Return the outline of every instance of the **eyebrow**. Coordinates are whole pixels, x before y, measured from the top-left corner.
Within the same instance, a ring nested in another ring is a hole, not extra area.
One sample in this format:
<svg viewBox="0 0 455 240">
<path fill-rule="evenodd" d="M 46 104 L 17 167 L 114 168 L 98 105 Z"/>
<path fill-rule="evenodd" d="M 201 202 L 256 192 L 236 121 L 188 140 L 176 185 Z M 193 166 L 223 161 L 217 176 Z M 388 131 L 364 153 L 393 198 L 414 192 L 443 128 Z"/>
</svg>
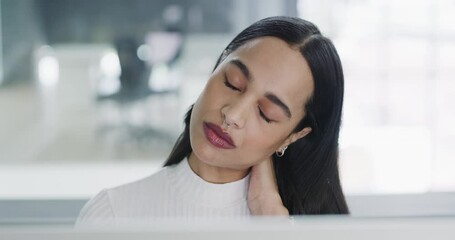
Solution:
<svg viewBox="0 0 455 240">
<path fill-rule="evenodd" d="M 229 63 L 234 65 L 238 67 L 247 80 L 250 81 L 252 80 L 252 75 L 251 75 L 249 70 L 247 66 L 241 61 L 237 59 L 234 59 L 229 62 Z"/>
</svg>

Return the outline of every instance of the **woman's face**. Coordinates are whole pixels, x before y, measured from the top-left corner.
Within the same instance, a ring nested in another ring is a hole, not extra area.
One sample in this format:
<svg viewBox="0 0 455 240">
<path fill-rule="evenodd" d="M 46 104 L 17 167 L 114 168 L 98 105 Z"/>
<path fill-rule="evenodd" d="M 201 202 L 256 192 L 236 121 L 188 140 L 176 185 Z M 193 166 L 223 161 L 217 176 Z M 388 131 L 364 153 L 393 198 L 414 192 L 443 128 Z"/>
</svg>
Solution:
<svg viewBox="0 0 455 240">
<path fill-rule="evenodd" d="M 290 134 L 304 116 L 304 104 L 313 91 L 313 81 L 311 72 L 307 63 L 297 48 L 292 48 L 285 42 L 275 37 L 262 37 L 248 42 L 233 52 L 215 69 L 201 94 L 194 105 L 191 117 L 190 128 L 190 139 L 193 152 L 198 159 L 206 164 L 213 166 L 238 170 L 244 170 L 270 157 L 274 152 L 307 134 L 312 129 L 306 128 L 300 132 Z"/>
</svg>

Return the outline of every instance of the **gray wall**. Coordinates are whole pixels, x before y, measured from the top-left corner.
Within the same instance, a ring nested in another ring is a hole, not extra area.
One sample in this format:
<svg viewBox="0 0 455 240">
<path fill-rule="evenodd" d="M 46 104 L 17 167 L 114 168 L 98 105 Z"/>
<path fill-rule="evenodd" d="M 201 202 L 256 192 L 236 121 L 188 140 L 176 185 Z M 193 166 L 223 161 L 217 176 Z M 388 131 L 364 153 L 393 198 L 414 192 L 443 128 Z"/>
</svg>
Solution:
<svg viewBox="0 0 455 240">
<path fill-rule="evenodd" d="M 114 39 L 120 36 L 125 36 L 134 37 L 142 40 L 146 33 L 153 30 L 162 30 L 166 28 L 162 15 L 164 9 L 170 5 L 179 5 L 183 11 L 183 17 L 181 22 L 177 23 L 174 27 L 184 31 L 195 33 L 199 32 L 210 33 L 222 33 L 231 31 L 231 24 L 227 13 L 232 10 L 232 0 L 219 0 L 215 1 L 205 0 L 156 0 L 152 1 L 148 0 L 80 0 L 76 1 L 72 0 L 38 0 L 39 10 L 44 22 L 46 35 L 49 43 L 74 42 L 92 43 L 93 42 L 110 42 Z"/>
<path fill-rule="evenodd" d="M 115 0 L 0 0 L 0 85 L 4 81 L 20 81 L 32 79 L 33 61 L 32 55 L 34 49 L 41 44 L 78 43 L 113 43 L 116 39 L 128 37 L 139 42 L 143 40 L 146 33 L 152 31 L 170 29 L 194 33 L 236 33 L 256 20 L 273 15 L 297 15 L 296 0 L 251 0 L 247 1 L 237 0 Z M 183 17 L 181 21 L 170 25 L 165 23 L 163 19 L 163 10 L 170 5 L 179 5 L 183 11 Z"/>
<path fill-rule="evenodd" d="M 146 33 L 153 30 L 177 29 L 183 31 L 213 33 L 222 33 L 231 31 L 231 23 L 227 13 L 231 10 L 232 1 L 228 0 L 211 1 L 207 0 L 194 0 L 190 1 L 182 0 L 157 0 L 153 1 L 147 0 L 58 0 L 0 0 L 0 84 L 9 82 L 28 81 L 33 80 L 33 54 L 35 49 L 43 44 L 76 43 L 113 43 L 116 38 L 130 37 L 142 42 Z M 163 9 L 170 4 L 181 5 L 184 13 L 182 22 L 171 25 L 164 26 L 162 15 Z"/>
<path fill-rule="evenodd" d="M 43 37 L 41 23 L 36 11 L 35 0 L 0 0 L 0 13 L 1 23 L 0 32 L 1 40 L 0 42 L 2 51 L 0 52 L 2 60 L 3 78 L 3 84 L 14 79 L 17 81 L 23 81 L 31 79 L 33 71 L 32 58 L 34 48 L 43 42 Z"/>
</svg>

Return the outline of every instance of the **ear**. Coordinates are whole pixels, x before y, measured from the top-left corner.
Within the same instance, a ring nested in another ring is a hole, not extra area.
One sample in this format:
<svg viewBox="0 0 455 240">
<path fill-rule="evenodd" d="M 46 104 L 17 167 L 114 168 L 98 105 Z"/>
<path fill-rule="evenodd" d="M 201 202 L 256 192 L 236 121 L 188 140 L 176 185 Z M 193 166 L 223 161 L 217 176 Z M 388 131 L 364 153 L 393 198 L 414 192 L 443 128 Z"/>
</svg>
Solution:
<svg viewBox="0 0 455 240">
<path fill-rule="evenodd" d="M 298 140 L 304 137 L 309 134 L 312 130 L 312 128 L 310 127 L 305 127 L 305 128 L 298 132 L 294 133 L 291 134 L 284 142 L 280 147 L 279 149 L 281 149 L 288 146 Z"/>
</svg>

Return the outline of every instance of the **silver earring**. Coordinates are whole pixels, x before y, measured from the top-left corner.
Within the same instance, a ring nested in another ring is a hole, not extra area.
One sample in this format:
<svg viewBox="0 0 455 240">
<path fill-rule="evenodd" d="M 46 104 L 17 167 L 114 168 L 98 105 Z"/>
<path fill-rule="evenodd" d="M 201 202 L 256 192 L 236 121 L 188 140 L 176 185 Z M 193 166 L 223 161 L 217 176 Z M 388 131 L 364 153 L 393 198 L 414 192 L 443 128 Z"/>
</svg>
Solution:
<svg viewBox="0 0 455 240">
<path fill-rule="evenodd" d="M 276 151 L 276 155 L 279 157 L 285 156 L 284 155 L 286 150 L 288 146 L 286 146 L 284 147 L 278 151 Z"/>
</svg>

